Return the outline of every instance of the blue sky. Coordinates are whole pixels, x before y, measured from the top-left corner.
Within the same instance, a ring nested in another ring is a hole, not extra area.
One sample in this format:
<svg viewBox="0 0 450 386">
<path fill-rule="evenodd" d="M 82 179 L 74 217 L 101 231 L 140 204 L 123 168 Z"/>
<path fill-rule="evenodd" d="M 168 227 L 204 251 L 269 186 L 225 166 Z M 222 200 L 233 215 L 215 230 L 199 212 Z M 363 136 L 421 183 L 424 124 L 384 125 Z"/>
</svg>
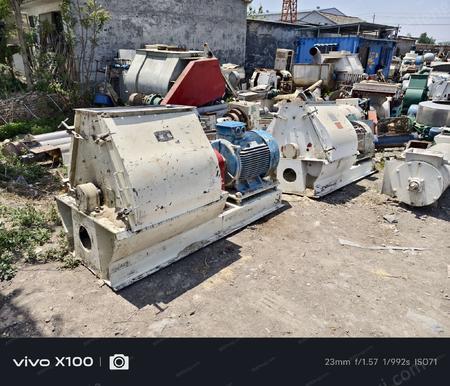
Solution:
<svg viewBox="0 0 450 386">
<path fill-rule="evenodd" d="M 315 9 L 318 5 L 322 8 L 335 7 L 339 9 L 347 15 L 356 16 L 371 22 L 375 13 L 375 22 L 394 26 L 399 25 L 402 27 L 400 33 L 405 35 L 410 32 L 413 36 L 418 36 L 421 32 L 426 32 L 435 38 L 439 41 L 450 41 L 450 0 L 375 0 L 370 1 L 364 0 L 330 0 L 326 1 L 314 0 L 298 0 L 298 6 L 299 10 L 308 10 Z M 253 0 L 252 6 L 258 8 L 260 4 L 267 10 L 280 12 L 281 8 L 282 0 Z"/>
</svg>

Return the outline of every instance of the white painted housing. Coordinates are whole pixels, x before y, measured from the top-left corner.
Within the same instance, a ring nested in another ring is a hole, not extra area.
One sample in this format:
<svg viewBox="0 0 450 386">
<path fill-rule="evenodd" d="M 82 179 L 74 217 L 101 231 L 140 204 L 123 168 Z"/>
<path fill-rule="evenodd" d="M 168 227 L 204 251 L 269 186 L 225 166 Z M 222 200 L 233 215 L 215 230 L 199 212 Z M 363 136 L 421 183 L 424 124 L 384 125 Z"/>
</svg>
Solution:
<svg viewBox="0 0 450 386">
<path fill-rule="evenodd" d="M 222 179 L 217 158 L 192 107 L 142 107 L 75 110 L 75 137 L 72 143 L 72 156 L 70 172 L 70 192 L 58 198 L 58 207 L 70 240 L 73 244 L 75 252 L 93 272 L 115 289 L 120 289 L 236 230 L 281 207 L 281 192 L 274 188 L 239 205 L 227 202 L 228 193 L 222 190 Z"/>
<path fill-rule="evenodd" d="M 398 159 L 387 161 L 385 165 L 385 173 L 383 184 L 382 193 L 389 195 L 408 205 L 416 207 L 421 207 L 430 205 L 436 202 L 441 196 L 450 184 L 450 129 L 444 129 L 442 133 L 435 137 L 435 144 L 427 149 L 410 148 L 405 151 L 402 156 Z"/>
<path fill-rule="evenodd" d="M 321 197 L 357 180 L 374 173 L 374 165 L 372 159 L 374 149 L 373 142 L 373 135 L 369 127 L 361 121 L 363 112 L 357 107 L 343 104 L 325 103 L 312 104 L 297 100 L 280 102 L 278 114 L 268 129 L 280 146 L 281 157 L 277 173 L 281 189 L 286 193 Z M 355 124 L 349 121 L 350 115 Z"/>
</svg>

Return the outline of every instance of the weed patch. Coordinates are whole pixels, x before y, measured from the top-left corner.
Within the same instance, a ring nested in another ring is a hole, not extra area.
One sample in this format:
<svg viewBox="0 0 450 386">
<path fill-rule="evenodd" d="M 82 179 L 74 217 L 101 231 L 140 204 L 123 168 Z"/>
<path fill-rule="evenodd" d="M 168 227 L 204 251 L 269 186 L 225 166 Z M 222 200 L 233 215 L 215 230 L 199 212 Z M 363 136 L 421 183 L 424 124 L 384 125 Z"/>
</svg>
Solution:
<svg viewBox="0 0 450 386">
<path fill-rule="evenodd" d="M 58 130 L 58 126 L 64 118 L 63 114 L 53 118 L 38 119 L 33 119 L 25 121 L 19 121 L 2 125 L 0 127 L 0 141 L 7 139 L 11 139 L 19 135 L 27 134 L 31 134 L 36 135 L 53 132 Z"/>
<path fill-rule="evenodd" d="M 64 268 L 74 268 L 79 264 L 79 260 L 75 259 L 72 255 L 64 233 L 63 231 L 57 236 L 56 247 L 44 248 L 52 239 L 56 227 L 61 223 L 54 204 L 48 211 L 37 210 L 32 204 L 27 206 L 18 208 L 12 208 L 4 206 L 0 206 L 0 280 L 8 280 L 15 276 L 16 268 L 16 263 L 21 260 L 30 263 L 43 263 L 51 261 L 57 261 L 61 262 Z"/>
<path fill-rule="evenodd" d="M 0 153 L 0 180 L 7 181 L 16 179 L 20 176 L 24 177 L 28 183 L 34 183 L 42 179 L 48 172 L 44 167 L 36 163 L 28 164 L 23 163 L 19 158 L 13 156 L 7 157 Z"/>
</svg>

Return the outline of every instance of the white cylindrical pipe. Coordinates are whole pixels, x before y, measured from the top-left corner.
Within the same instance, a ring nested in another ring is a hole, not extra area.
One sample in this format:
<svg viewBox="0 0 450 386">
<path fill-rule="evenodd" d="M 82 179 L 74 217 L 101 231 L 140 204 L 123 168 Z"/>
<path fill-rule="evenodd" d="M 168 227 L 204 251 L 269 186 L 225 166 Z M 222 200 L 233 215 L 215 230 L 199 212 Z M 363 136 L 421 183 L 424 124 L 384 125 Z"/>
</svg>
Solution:
<svg viewBox="0 0 450 386">
<path fill-rule="evenodd" d="M 50 133 L 42 134 L 38 135 L 34 135 L 33 138 L 38 142 L 40 142 L 52 140 L 60 138 L 70 137 L 70 135 L 64 130 L 60 130 L 62 131 L 57 131 Z"/>
<path fill-rule="evenodd" d="M 51 140 L 43 141 L 39 141 L 39 143 L 43 146 L 53 146 L 58 147 L 61 145 L 63 145 L 71 142 L 71 137 L 69 136 L 66 138 L 59 138 Z"/>
<path fill-rule="evenodd" d="M 323 62 L 323 60 L 321 52 L 319 48 L 315 46 L 310 49 L 310 53 L 313 58 L 313 64 L 322 64 Z"/>
</svg>

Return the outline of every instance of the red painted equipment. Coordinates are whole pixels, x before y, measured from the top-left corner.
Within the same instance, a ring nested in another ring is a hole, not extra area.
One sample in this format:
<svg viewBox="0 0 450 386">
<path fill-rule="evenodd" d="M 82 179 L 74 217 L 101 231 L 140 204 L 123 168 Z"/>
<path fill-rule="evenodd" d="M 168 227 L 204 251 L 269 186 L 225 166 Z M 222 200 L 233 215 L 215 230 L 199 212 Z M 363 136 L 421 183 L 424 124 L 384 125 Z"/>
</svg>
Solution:
<svg viewBox="0 0 450 386">
<path fill-rule="evenodd" d="M 195 106 L 199 107 L 215 101 L 223 97 L 225 92 L 225 82 L 220 67 L 219 61 L 214 57 L 209 59 L 201 59 L 190 62 L 183 71 L 161 103 L 163 105 L 171 104 L 176 105 Z"/>
<path fill-rule="evenodd" d="M 220 153 L 218 150 L 214 149 L 215 154 L 218 160 L 222 183 L 222 190 L 225 190 L 225 186 L 226 168 L 226 162 L 224 158 Z"/>
</svg>

